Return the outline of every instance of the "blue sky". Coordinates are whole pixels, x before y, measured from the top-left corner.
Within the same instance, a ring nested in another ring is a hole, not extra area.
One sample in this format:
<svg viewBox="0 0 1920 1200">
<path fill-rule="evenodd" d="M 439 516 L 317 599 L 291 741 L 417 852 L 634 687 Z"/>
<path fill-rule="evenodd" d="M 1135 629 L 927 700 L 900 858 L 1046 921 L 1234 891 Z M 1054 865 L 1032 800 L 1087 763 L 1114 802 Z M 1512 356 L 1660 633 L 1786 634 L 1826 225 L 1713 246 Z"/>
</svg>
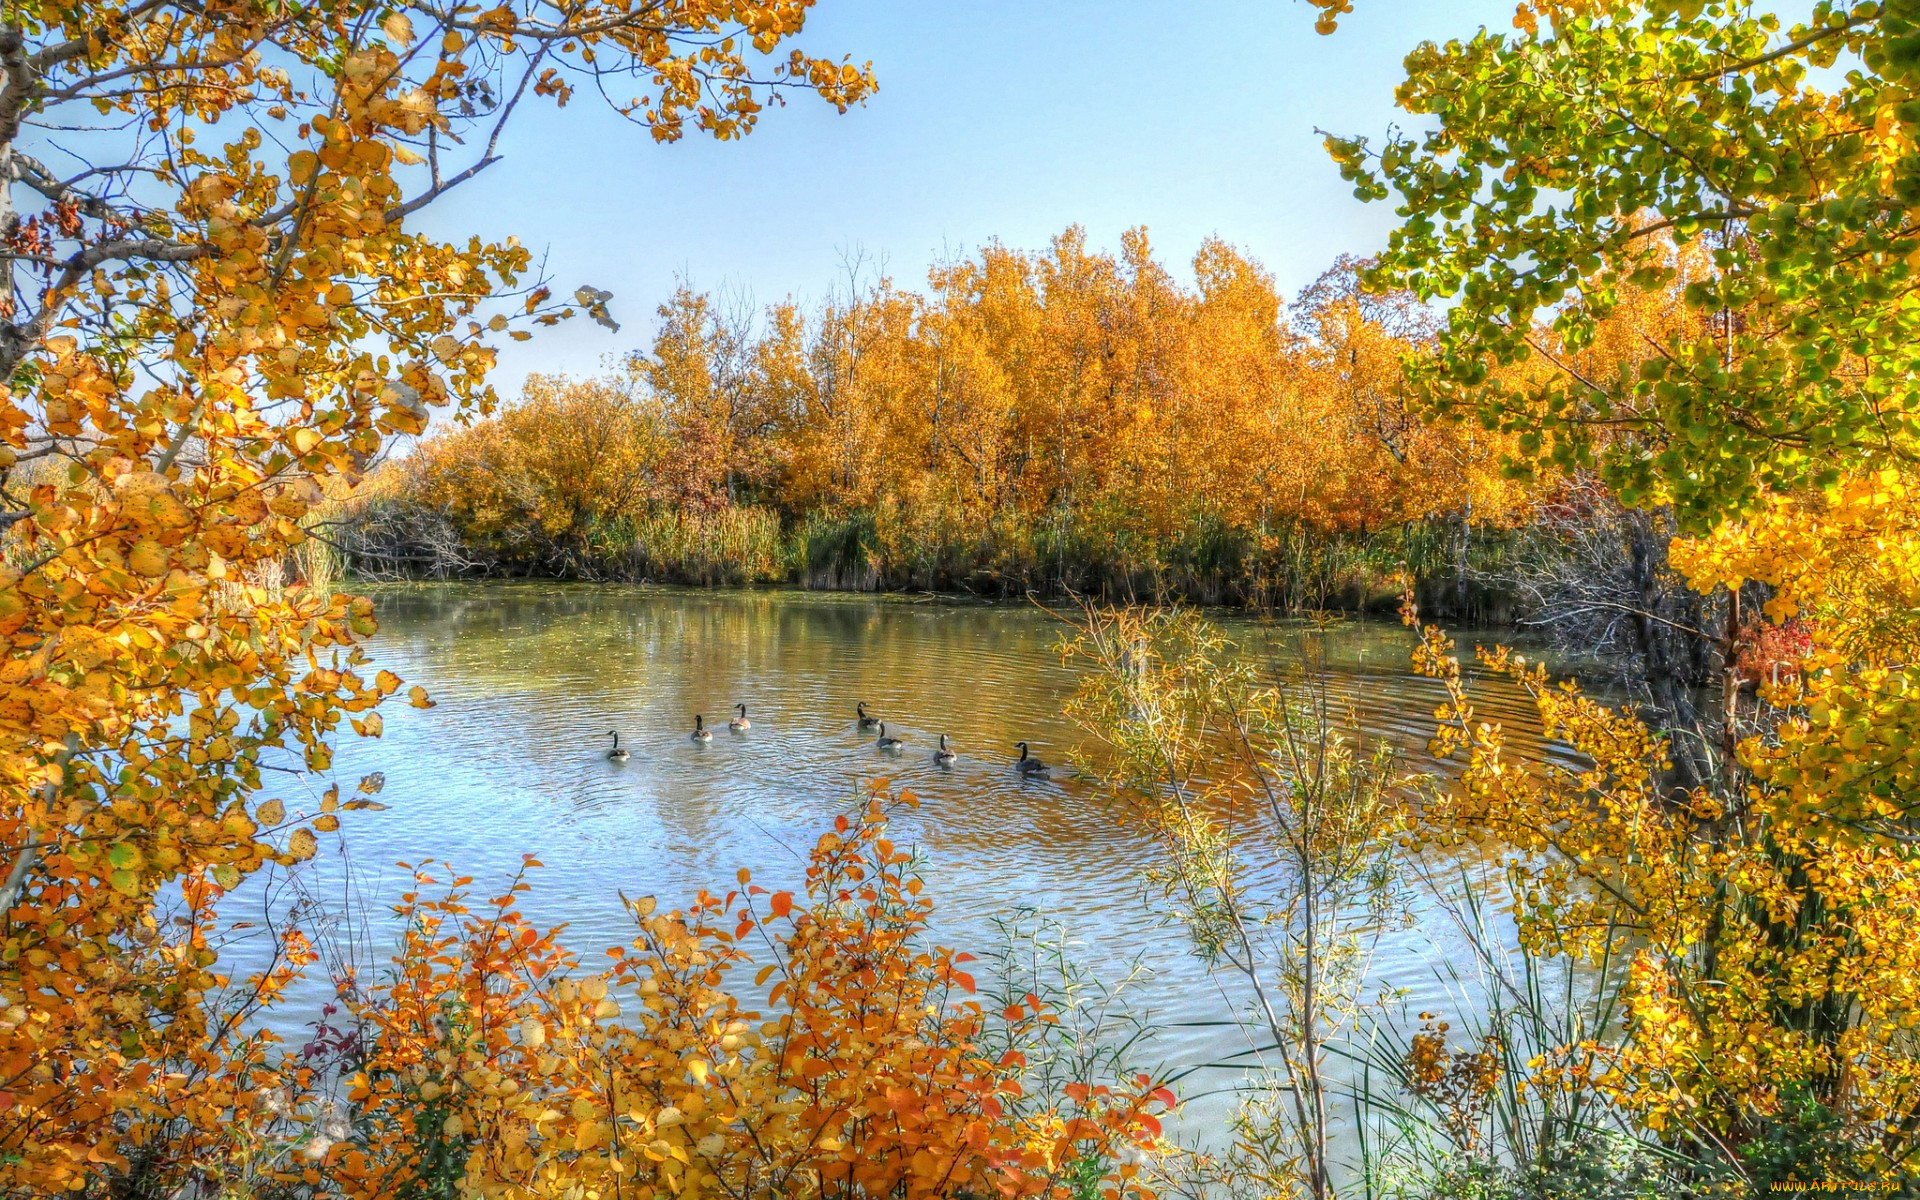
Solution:
<svg viewBox="0 0 1920 1200">
<path fill-rule="evenodd" d="M 797 96 L 742 142 L 659 145 L 582 94 L 561 114 L 544 105 L 521 112 L 502 145 L 507 160 L 453 194 L 432 226 L 516 235 L 546 258 L 558 291 L 589 284 L 613 291 L 618 335 L 579 319 L 508 350 L 496 380 L 508 396 L 528 370 L 592 371 L 602 356 L 647 345 L 657 307 L 682 275 L 702 288 L 748 293 L 757 303 L 822 296 L 853 252 L 885 265 L 897 283 L 918 286 L 929 262 L 995 239 L 1033 249 L 1073 222 L 1110 249 L 1126 227 L 1145 225 L 1163 260 L 1181 270 L 1202 240 L 1217 234 L 1264 262 L 1290 296 L 1340 253 L 1378 248 L 1392 219 L 1389 206 L 1358 203 L 1326 157 L 1314 129 L 1378 135 L 1400 115 L 1391 100 L 1405 54 L 1421 41 L 1509 26 L 1514 0 L 1361 0 L 1332 38 L 1313 33 L 1313 9 L 1295 0 L 822 0 L 800 45 L 873 62 L 881 91 L 843 117 L 819 101 Z"/>
</svg>

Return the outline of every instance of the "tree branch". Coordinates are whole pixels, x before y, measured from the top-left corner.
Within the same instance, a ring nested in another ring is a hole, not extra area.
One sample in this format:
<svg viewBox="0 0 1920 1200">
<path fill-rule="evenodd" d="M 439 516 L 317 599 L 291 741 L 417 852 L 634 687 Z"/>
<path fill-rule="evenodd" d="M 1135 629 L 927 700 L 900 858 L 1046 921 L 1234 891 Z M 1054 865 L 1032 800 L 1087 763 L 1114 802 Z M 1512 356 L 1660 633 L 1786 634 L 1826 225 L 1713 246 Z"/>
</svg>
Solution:
<svg viewBox="0 0 1920 1200">
<path fill-rule="evenodd" d="M 0 916 L 7 914 L 18 900 L 24 889 L 27 877 L 38 860 L 44 841 L 41 829 L 30 825 L 27 841 L 8 873 L 4 885 L 0 885 Z M 61 749 L 55 755 L 53 764 L 57 772 L 56 776 L 42 786 L 42 801 L 50 810 L 63 787 L 71 760 L 79 748 L 79 735 L 74 732 L 69 732 Z"/>
<path fill-rule="evenodd" d="M 1729 74 L 1741 73 L 1792 55 L 1830 37 L 1841 35 L 1855 27 L 1879 19 L 1878 9 L 1867 15 L 1852 15 L 1840 24 L 1826 26 L 1795 39 L 1768 53 L 1728 64 L 1711 70 L 1678 77 L 1677 82 L 1687 83 L 1717 80 Z"/>
</svg>

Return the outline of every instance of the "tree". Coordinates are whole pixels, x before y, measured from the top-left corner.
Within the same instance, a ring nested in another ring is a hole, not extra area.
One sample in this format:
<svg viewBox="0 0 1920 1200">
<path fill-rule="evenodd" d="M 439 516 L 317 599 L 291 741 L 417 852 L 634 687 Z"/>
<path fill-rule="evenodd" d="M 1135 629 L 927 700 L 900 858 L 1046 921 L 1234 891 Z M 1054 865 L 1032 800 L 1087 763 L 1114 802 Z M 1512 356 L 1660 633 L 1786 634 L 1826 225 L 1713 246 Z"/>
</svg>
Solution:
<svg viewBox="0 0 1920 1200">
<path fill-rule="evenodd" d="M 1088 610 L 1060 646 L 1062 656 L 1088 668 L 1067 712 L 1108 751 L 1097 772 L 1123 819 L 1149 836 L 1159 853 L 1147 874 L 1207 965 L 1230 972 L 1246 990 L 1247 1021 L 1280 1064 L 1235 1122 L 1235 1145 L 1222 1163 L 1201 1159 L 1200 1167 L 1225 1186 L 1233 1173 L 1253 1173 L 1264 1194 L 1297 1194 L 1324 1200 L 1334 1194 L 1329 1046 L 1356 1024 L 1373 947 L 1391 919 L 1397 880 L 1392 860 L 1412 785 L 1386 744 L 1366 745 L 1339 719 L 1312 632 L 1303 637 L 1300 677 L 1271 685 L 1216 629 L 1190 611 Z M 1263 1116 L 1287 1130 L 1276 1139 Z"/>
<path fill-rule="evenodd" d="M 84 1188 L 107 1169 L 135 1170 L 153 1120 L 172 1110 L 218 1119 L 220 1077 L 203 1002 L 216 983 L 206 889 L 229 889 L 266 862 L 304 858 L 346 805 L 333 790 L 303 826 L 265 781 L 325 772 L 340 723 L 377 736 L 380 704 L 401 682 L 367 667 L 359 645 L 375 626 L 367 601 L 271 583 L 264 570 L 309 535 L 302 523 L 330 481 L 352 478 L 397 434 L 420 432 L 430 408 L 488 411 L 494 339 L 580 311 L 607 322 L 607 294 L 589 286 L 556 303 L 520 243 L 418 233 L 417 218 L 446 193 L 500 162 L 502 132 L 520 105 L 633 83 L 614 109 L 663 141 L 696 129 L 725 140 L 749 133 L 768 103 L 805 90 L 844 110 L 873 91 L 870 70 L 793 50 L 811 0 L 701 0 L 476 6 L 61 0 L 0 15 L 0 378 L 0 485 L 5 533 L 0 622 L 8 653 L 0 685 L 0 961 L 8 1016 L 0 1033 L 0 1192 Z M 166 924 L 156 898 L 185 883 L 184 927 Z"/>
<path fill-rule="evenodd" d="M 1482 659 L 1532 692 L 1549 732 L 1581 753 L 1576 765 L 1515 763 L 1497 725 L 1476 720 L 1445 636 L 1428 628 L 1418 663 L 1449 687 L 1438 747 L 1465 760 L 1461 783 L 1427 813 L 1432 837 L 1486 839 L 1504 847 L 1523 933 L 1533 951 L 1590 957 L 1617 931 L 1633 939 L 1625 1035 L 1599 1084 L 1669 1143 L 1710 1153 L 1758 1182 L 1911 1169 L 1920 1117 L 1911 937 L 1920 867 L 1905 755 L 1915 742 L 1913 649 L 1900 612 L 1914 576 L 1912 476 L 1916 407 L 1911 288 L 1920 161 L 1914 150 L 1915 5 L 1818 3 L 1799 25 L 1742 4 L 1541 0 L 1521 5 L 1514 33 L 1422 47 L 1409 57 L 1401 104 L 1435 123 L 1427 134 L 1329 141 L 1362 196 L 1399 195 L 1402 221 L 1370 282 L 1456 300 L 1421 379 L 1434 403 L 1517 435 L 1517 466 L 1596 467 L 1639 535 L 1671 520 L 1680 537 L 1658 549 L 1705 603 L 1681 638 L 1706 666 L 1647 715 L 1599 703 L 1504 650 Z M 1676 610 L 1641 599 L 1624 614 L 1642 625 Z M 1316 0 L 1330 29 L 1346 0 Z"/>
<path fill-rule="evenodd" d="M 684 285 L 659 310 L 660 324 L 650 357 L 635 356 L 631 365 L 645 378 L 649 399 L 672 440 L 671 461 L 663 467 L 663 480 L 679 493 L 671 498 L 678 508 L 696 512 L 732 503 L 763 476 L 766 466 L 750 457 L 757 446 L 754 435 L 765 433 L 777 414 L 754 412 L 750 383 L 751 311 L 738 303 L 732 312 L 721 313 L 711 297 Z"/>
<path fill-rule="evenodd" d="M 1335 159 L 1363 198 L 1398 197 L 1404 216 L 1373 279 L 1454 300 L 1429 377 L 1445 402 L 1519 434 L 1525 448 L 1569 468 L 1597 460 L 1627 503 L 1672 501 L 1689 531 L 1758 504 L 1764 495 L 1911 458 L 1920 403 L 1913 374 L 1916 318 L 1904 302 L 1920 230 L 1909 214 L 1920 195 L 1920 157 L 1912 153 L 1919 112 L 1905 102 L 1920 67 L 1904 49 L 1919 14 L 1908 4 L 1818 2 L 1798 25 L 1760 8 L 1717 3 L 1528 0 L 1516 16 L 1517 31 L 1418 48 L 1398 95 L 1403 108 L 1434 124 L 1427 133 L 1395 133 L 1376 148 L 1363 138 L 1329 138 Z M 1694 320 L 1655 339 L 1624 386 L 1565 369 L 1515 384 L 1493 371 L 1535 353 L 1555 358 L 1543 339 L 1580 351 L 1631 287 L 1676 280 Z M 1666 241 L 1701 250 L 1692 264 L 1672 262 Z M 1316 0 L 1329 24 L 1345 0 Z"/>
<path fill-rule="evenodd" d="M 654 498 L 663 462 L 670 453 L 672 434 L 661 415 L 643 402 L 631 377 L 576 382 L 561 376 L 530 376 L 518 402 L 489 420 L 457 428 L 429 441 L 388 471 L 404 476 L 409 502 L 452 519 L 473 550 L 495 562 L 515 563 L 561 575 L 592 570 L 596 537 L 605 527 L 642 516 Z"/>
</svg>

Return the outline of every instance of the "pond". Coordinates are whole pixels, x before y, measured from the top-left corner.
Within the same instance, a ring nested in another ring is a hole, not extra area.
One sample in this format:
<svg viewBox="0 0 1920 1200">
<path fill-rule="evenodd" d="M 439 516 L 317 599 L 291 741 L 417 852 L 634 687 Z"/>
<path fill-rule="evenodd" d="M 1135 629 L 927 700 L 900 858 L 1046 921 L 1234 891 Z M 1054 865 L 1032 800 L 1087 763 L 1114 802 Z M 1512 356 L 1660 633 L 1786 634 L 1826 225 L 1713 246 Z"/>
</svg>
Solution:
<svg viewBox="0 0 1920 1200">
<path fill-rule="evenodd" d="M 396 700 L 379 740 L 344 739 L 335 762 L 339 779 L 384 771 L 386 812 L 350 814 L 337 848 L 314 863 L 305 885 L 324 900 L 350 889 L 340 864 L 350 861 L 362 911 L 380 913 L 409 878 L 395 863 L 446 862 L 488 886 L 509 877 L 528 853 L 542 860 L 526 910 L 539 921 L 567 923 L 566 942 L 587 960 L 631 937 L 619 895 L 657 894 L 665 907 L 731 885 L 740 866 L 771 886 L 793 886 L 811 842 L 871 781 L 884 776 L 919 795 L 922 806 L 896 823 L 895 839 L 920 853 L 941 942 L 977 952 L 991 947 L 995 917 L 1029 905 L 1066 922 L 1082 965 L 1111 982 L 1138 968 L 1129 1003 L 1160 1031 L 1138 1055 L 1142 1068 L 1199 1064 L 1251 1049 L 1244 1036 L 1208 1023 L 1231 1015 L 1239 994 L 1231 979 L 1209 976 L 1141 885 L 1152 850 L 1089 788 L 1057 770 L 1052 781 L 1023 780 L 1013 768 L 1017 740 L 1062 765 L 1080 741 L 1060 712 L 1076 681 L 1052 649 L 1061 629 L 1039 608 L 784 592 L 727 592 L 539 584 L 453 584 L 374 589 L 382 629 L 371 647 L 377 663 L 428 689 L 438 706 L 417 711 Z M 1393 623 L 1347 622 L 1328 635 L 1326 659 L 1361 728 L 1422 758 L 1439 689 L 1407 672 L 1411 634 Z M 1382 942 L 1375 975 L 1407 992 L 1409 1010 L 1452 1004 L 1435 971 L 1452 931 L 1420 911 Z M 1232 1071 L 1193 1075 L 1179 1126 L 1194 1134 L 1219 1129 L 1229 1108 Z M 1293 656 L 1302 626 L 1222 619 L 1243 652 L 1282 662 Z M 1538 726 L 1518 692 L 1496 688 L 1483 697 L 1482 713 L 1507 725 L 1514 743 L 1532 743 Z M 897 758 L 880 754 L 854 717 L 863 700 L 909 748 Z M 935 767 L 930 754 L 944 732 L 960 755 L 952 770 Z M 738 736 L 725 727 L 732 705 L 745 703 L 752 729 Z M 710 744 L 690 740 L 695 713 L 717 728 Z M 632 758 L 607 762 L 613 729 Z"/>
</svg>

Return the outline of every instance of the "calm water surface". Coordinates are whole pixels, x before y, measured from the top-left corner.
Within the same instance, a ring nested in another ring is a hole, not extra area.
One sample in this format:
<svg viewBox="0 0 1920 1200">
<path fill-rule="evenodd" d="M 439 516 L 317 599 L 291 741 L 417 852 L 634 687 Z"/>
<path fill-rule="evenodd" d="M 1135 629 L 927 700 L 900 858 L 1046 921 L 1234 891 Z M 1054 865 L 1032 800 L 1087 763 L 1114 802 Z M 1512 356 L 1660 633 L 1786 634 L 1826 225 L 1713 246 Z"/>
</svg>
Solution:
<svg viewBox="0 0 1920 1200">
<path fill-rule="evenodd" d="M 361 895 L 376 910 L 404 888 L 399 862 L 446 861 L 485 884 L 507 878 L 530 853 L 544 862 L 526 909 L 539 921 L 567 923 L 566 942 L 591 963 L 600 949 L 631 938 L 618 895 L 659 894 L 665 907 L 730 884 L 743 865 L 769 886 L 793 886 L 811 841 L 873 779 L 885 776 L 918 793 L 923 807 L 898 821 L 894 837 L 922 854 L 940 940 L 965 949 L 989 948 L 995 916 L 1029 904 L 1066 920 L 1085 966 L 1110 979 L 1142 967 L 1132 1004 L 1161 1027 L 1140 1065 L 1195 1065 L 1250 1048 L 1239 1035 L 1201 1024 L 1231 1014 L 1240 995 L 1229 977 L 1210 977 L 1144 895 L 1139 874 L 1152 852 L 1081 783 L 1023 781 L 1010 766 L 1020 739 L 1061 765 L 1081 740 L 1060 714 L 1076 680 L 1051 649 L 1060 629 L 1037 609 L 794 593 L 709 592 L 598 586 L 460 584 L 375 590 L 381 627 L 372 649 L 379 664 L 430 690 L 438 706 L 424 711 L 393 705 L 381 740 L 346 740 L 335 760 L 342 781 L 383 770 L 388 812 L 351 814 L 340 838 Z M 1326 657 L 1362 728 L 1422 758 L 1438 688 L 1406 672 L 1410 635 L 1394 624 L 1349 622 L 1330 636 Z M 1414 906 L 1410 926 L 1389 933 L 1378 954 L 1379 983 L 1408 989 L 1411 1008 L 1449 1005 L 1434 971 L 1453 934 L 1443 918 Z M 1181 1126 L 1201 1134 L 1222 1124 L 1231 1072 L 1193 1076 Z M 1228 618 L 1228 632 L 1247 654 L 1289 662 L 1303 630 Z M 1482 696 L 1482 710 L 1525 746 L 1537 726 L 1517 693 L 1493 687 Z M 853 717 L 863 699 L 910 748 L 900 758 L 880 755 Z M 307 884 L 324 899 L 343 890 L 338 856 L 318 860 Z M 953 770 L 934 768 L 930 752 L 943 731 L 961 755 Z M 724 725 L 734 703 L 748 704 L 752 731 L 732 736 Z M 695 712 L 719 728 L 709 745 L 688 739 Z M 605 761 L 611 728 L 633 755 L 625 765 Z"/>
</svg>

